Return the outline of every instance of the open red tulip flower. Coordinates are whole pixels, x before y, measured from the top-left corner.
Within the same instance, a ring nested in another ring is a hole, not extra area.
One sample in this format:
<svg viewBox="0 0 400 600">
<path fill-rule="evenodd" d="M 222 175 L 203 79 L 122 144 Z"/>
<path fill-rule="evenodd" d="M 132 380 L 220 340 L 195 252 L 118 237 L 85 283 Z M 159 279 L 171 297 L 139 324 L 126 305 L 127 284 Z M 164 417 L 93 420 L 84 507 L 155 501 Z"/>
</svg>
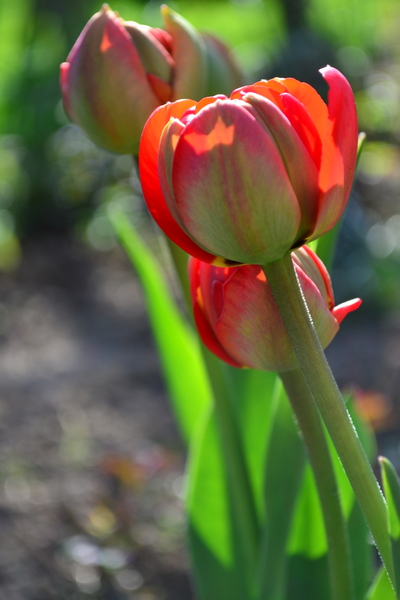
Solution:
<svg viewBox="0 0 400 600">
<path fill-rule="evenodd" d="M 146 123 L 141 140 L 139 154 L 140 175 L 145 199 L 151 213 L 162 230 L 182 249 L 203 261 L 214 264 L 263 264 L 278 260 L 291 250 L 322 235 L 333 227 L 342 215 L 349 196 L 356 164 L 358 130 L 354 97 L 348 81 L 337 69 L 328 66 L 320 71 L 329 86 L 327 105 L 311 86 L 291 78 L 262 81 L 235 90 L 229 99 L 225 96 L 208 97 L 199 102 L 185 100 L 167 104 L 157 109 Z"/>
<path fill-rule="evenodd" d="M 191 257 L 189 264 L 189 275 L 193 308 L 196 325 L 203 341 L 210 351 L 232 366 L 271 371 L 284 371 L 296 368 L 298 364 L 263 270 L 257 265 L 246 265 L 233 268 L 215 266 Z M 346 302 L 335 307 L 330 277 L 323 263 L 309 247 L 304 246 L 292 253 L 292 260 L 314 324 L 321 343 L 324 348 L 331 342 L 339 329 L 340 324 L 347 314 L 360 306 L 361 300 L 357 299 Z"/>
</svg>

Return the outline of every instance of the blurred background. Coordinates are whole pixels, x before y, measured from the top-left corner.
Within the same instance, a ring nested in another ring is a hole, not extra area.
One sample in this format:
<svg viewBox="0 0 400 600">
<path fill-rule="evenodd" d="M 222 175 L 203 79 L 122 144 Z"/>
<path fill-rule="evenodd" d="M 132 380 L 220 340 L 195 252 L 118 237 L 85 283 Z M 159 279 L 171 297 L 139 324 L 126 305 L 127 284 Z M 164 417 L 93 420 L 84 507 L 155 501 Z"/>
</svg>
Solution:
<svg viewBox="0 0 400 600">
<path fill-rule="evenodd" d="M 156 235 L 143 206 L 131 156 L 117 157 L 97 148 L 65 117 L 60 97 L 57 71 L 89 17 L 101 7 L 91 0 L 0 0 L 0 598 L 15 600 L 85 599 L 118 600 L 190 600 L 192 596 L 187 571 L 182 510 L 184 451 L 171 417 L 139 285 L 106 219 L 109 203 L 123 208 L 159 254 Z M 312 83 L 325 95 L 317 70 L 329 63 L 343 71 L 355 91 L 361 131 L 367 132 L 367 141 L 339 241 L 332 272 L 337 302 L 358 296 L 365 300 L 362 309 L 349 317 L 327 353 L 341 386 L 355 388 L 361 409 L 369 416 L 377 433 L 381 451 L 400 469 L 400 39 L 400 4 L 395 0 L 178 0 L 169 4 L 202 31 L 212 32 L 232 46 L 251 83 L 260 77 L 291 76 Z M 143 2 L 125 0 L 111 5 L 123 18 L 160 26 L 159 1 Z"/>
</svg>

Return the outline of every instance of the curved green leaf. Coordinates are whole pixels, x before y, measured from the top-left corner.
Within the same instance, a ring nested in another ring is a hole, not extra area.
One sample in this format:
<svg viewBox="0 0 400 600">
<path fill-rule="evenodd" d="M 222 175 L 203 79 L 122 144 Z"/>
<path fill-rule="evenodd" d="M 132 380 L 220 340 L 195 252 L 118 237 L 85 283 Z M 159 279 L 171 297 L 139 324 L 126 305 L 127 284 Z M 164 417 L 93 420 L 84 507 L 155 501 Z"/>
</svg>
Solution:
<svg viewBox="0 0 400 600">
<path fill-rule="evenodd" d="M 156 259 L 122 212 L 110 211 L 109 215 L 113 226 L 140 279 L 145 297 L 150 321 L 157 345 L 168 390 L 177 421 L 184 438 L 188 443 L 206 408 L 210 405 L 211 392 L 197 336 L 192 328 L 179 311 L 168 287 L 162 270 Z"/>
</svg>

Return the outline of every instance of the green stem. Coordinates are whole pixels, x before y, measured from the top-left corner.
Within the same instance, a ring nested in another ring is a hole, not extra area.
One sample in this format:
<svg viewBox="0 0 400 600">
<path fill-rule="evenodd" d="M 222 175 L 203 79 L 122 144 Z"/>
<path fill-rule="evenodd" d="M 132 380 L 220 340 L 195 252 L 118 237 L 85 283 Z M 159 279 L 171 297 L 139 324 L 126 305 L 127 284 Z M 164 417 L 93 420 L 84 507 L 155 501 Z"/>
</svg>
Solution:
<svg viewBox="0 0 400 600">
<path fill-rule="evenodd" d="M 328 542 L 328 556 L 333 600 L 353 600 L 354 594 L 351 561 L 347 525 L 342 511 L 337 483 L 331 458 L 320 415 L 303 374 L 299 368 L 291 371 L 279 373 L 282 380 L 298 422 L 304 441 L 313 471 L 320 499 Z"/>
<path fill-rule="evenodd" d="M 341 395 L 330 369 L 318 338 L 294 270 L 290 252 L 279 261 L 266 264 L 263 268 L 302 371 L 337 451 L 381 556 L 391 580 L 395 582 L 391 548 L 387 528 L 387 507 L 381 491 L 345 406 Z"/>
<path fill-rule="evenodd" d="M 247 580 L 247 585 L 251 598 L 255 596 L 255 580 L 254 576 L 256 565 L 259 541 L 259 525 L 247 467 L 245 460 L 243 446 L 238 426 L 221 363 L 218 359 L 205 348 L 203 348 L 203 353 L 213 390 L 215 408 L 224 461 L 227 472 L 228 487 L 231 498 L 234 514 L 242 545 L 241 549 L 244 562 L 244 573 Z"/>
</svg>

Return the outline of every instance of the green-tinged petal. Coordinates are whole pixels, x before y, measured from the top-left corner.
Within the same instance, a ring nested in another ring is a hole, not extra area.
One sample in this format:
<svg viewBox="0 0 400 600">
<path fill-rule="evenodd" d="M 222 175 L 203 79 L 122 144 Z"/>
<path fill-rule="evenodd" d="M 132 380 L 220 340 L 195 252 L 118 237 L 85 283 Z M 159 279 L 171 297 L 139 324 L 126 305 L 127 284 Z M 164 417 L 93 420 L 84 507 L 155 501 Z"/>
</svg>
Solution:
<svg viewBox="0 0 400 600">
<path fill-rule="evenodd" d="M 237 262 L 260 264 L 278 259 L 293 245 L 301 220 L 299 205 L 282 160 L 274 142 L 243 104 L 231 101 L 218 100 L 204 108 L 190 120 L 180 137 L 175 152 L 173 168 L 173 185 L 177 209 L 186 228 L 194 238 L 212 253 Z"/>
<path fill-rule="evenodd" d="M 182 98 L 192 98 L 199 101 L 206 93 L 207 69 L 207 59 L 206 48 L 201 36 L 193 26 L 176 12 L 164 5 L 161 10 L 167 32 L 172 36 L 172 56 L 175 62 L 175 66 L 173 82 L 173 101 Z"/>
</svg>

